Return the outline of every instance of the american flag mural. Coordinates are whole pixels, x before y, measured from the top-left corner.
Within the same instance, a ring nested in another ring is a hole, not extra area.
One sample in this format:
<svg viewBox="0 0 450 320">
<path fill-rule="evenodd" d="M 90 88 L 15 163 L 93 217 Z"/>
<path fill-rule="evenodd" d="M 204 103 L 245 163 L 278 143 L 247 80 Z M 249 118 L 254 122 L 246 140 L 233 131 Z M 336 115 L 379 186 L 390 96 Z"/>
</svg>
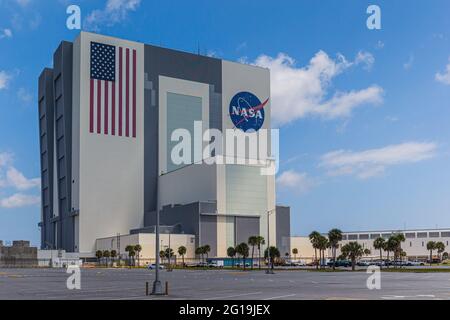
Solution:
<svg viewBox="0 0 450 320">
<path fill-rule="evenodd" d="M 109 45 L 95 42 L 91 42 L 90 53 L 90 94 L 89 127 L 90 133 L 136 138 L 136 73 L 137 53 L 135 49 L 119 46 Z"/>
</svg>

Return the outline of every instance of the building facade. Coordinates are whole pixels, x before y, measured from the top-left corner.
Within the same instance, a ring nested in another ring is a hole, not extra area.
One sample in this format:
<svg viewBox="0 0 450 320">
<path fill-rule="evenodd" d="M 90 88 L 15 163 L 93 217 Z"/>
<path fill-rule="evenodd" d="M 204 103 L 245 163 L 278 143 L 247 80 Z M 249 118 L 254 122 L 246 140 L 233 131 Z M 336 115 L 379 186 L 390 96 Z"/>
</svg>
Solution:
<svg viewBox="0 0 450 320">
<path fill-rule="evenodd" d="M 338 257 L 341 253 L 341 247 L 351 242 L 357 242 L 365 249 L 369 249 L 371 253 L 367 256 L 361 257 L 367 259 L 379 259 L 380 255 L 380 251 L 374 248 L 374 240 L 380 237 L 386 240 L 393 235 L 402 233 L 405 237 L 405 242 L 401 242 L 401 247 L 405 252 L 409 260 L 420 260 L 424 261 L 430 258 L 430 252 L 427 248 L 427 243 L 431 241 L 444 243 L 446 250 L 441 254 L 450 252 L 450 229 L 415 229 L 413 230 L 384 230 L 344 232 L 343 239 L 340 243 L 337 252 Z M 294 236 L 290 240 L 291 250 L 295 248 L 300 252 L 296 256 L 307 261 L 314 261 L 315 252 L 308 237 Z M 324 255 L 328 258 L 332 257 L 331 250 L 327 250 Z M 382 249 L 383 260 L 389 255 Z M 438 252 L 434 249 L 433 256 L 438 257 Z M 389 256 L 393 260 L 392 251 Z"/>
<path fill-rule="evenodd" d="M 284 252 L 290 251 L 290 209 L 276 206 L 274 174 L 266 174 L 274 165 L 271 144 L 270 72 L 266 69 L 85 32 L 81 32 L 74 42 L 62 42 L 53 57 L 53 68 L 44 69 L 39 79 L 39 108 L 42 196 L 41 242 L 43 248 L 60 249 L 91 257 L 96 249 L 96 240 L 123 235 L 154 232 L 156 212 L 159 207 L 162 224 L 182 234 L 195 235 L 195 246 L 211 245 L 211 256 L 224 257 L 228 247 L 247 241 L 249 236 L 260 235 Z"/>
</svg>

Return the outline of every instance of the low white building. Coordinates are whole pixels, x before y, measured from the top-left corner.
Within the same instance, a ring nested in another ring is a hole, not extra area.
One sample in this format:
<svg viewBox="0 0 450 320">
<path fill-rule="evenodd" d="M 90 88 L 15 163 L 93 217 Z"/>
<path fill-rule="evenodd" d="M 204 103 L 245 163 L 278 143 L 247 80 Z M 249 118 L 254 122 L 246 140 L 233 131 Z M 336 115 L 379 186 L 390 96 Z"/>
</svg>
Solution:
<svg viewBox="0 0 450 320">
<path fill-rule="evenodd" d="M 362 245 L 364 249 L 369 249 L 371 254 L 364 258 L 379 258 L 380 254 L 379 250 L 375 249 L 373 244 L 376 238 L 382 237 L 386 240 L 393 235 L 398 234 L 403 234 L 406 240 L 401 245 L 403 249 L 406 253 L 409 260 L 425 260 L 429 258 L 430 253 L 427 249 L 427 243 L 431 241 L 444 243 L 447 249 L 443 252 L 450 252 L 450 228 L 445 229 L 425 229 L 403 230 L 390 230 L 364 231 L 344 232 L 342 240 L 337 251 L 338 257 L 341 253 L 340 249 L 346 244 L 355 241 Z M 308 237 L 295 236 L 291 238 L 291 252 L 295 247 L 300 252 L 296 255 L 301 259 L 312 260 L 315 254 L 314 250 Z M 329 258 L 332 252 L 328 249 L 324 255 Z M 387 253 L 383 251 L 383 258 L 387 258 Z M 435 250 L 432 255 L 437 256 L 437 251 Z M 392 259 L 392 252 L 389 257 Z M 290 255 L 294 256 L 292 251 Z"/>
<path fill-rule="evenodd" d="M 128 254 L 125 250 L 128 245 L 134 246 L 139 244 L 142 248 L 142 250 L 139 255 L 139 259 L 144 264 L 155 261 L 155 233 L 136 233 L 138 234 L 123 235 L 112 237 L 97 239 L 96 244 L 96 250 L 105 251 L 105 250 L 110 251 L 115 250 L 122 259 L 128 259 Z M 184 246 L 187 250 L 185 255 L 185 259 L 195 259 L 195 235 L 185 234 L 174 234 L 160 233 L 160 250 L 165 251 L 170 246 L 174 253 L 176 259 L 180 259 L 182 258 L 177 252 L 179 247 Z M 138 257 L 136 252 L 136 254 L 136 260 Z"/>
</svg>

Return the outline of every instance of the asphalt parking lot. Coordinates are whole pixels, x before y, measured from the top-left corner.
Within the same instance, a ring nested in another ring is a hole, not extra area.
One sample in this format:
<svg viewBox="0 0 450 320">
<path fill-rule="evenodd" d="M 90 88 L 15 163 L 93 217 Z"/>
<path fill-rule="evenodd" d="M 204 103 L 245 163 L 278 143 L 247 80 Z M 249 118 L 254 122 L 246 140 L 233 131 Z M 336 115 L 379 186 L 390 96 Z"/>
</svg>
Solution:
<svg viewBox="0 0 450 320">
<path fill-rule="evenodd" d="M 52 300 L 67 299 L 86 300 L 99 299 L 103 300 L 116 299 L 121 300 L 134 299 L 183 299 L 206 300 L 307 300 L 311 299 L 334 300 L 372 299 L 393 300 L 417 299 L 446 300 L 450 299 L 450 273 L 381 273 L 381 290 L 370 290 L 365 286 L 369 275 L 364 272 L 338 272 L 278 271 L 273 275 L 267 275 L 262 271 L 247 272 L 226 270 L 174 270 L 173 272 L 161 271 L 161 280 L 169 282 L 169 297 L 145 297 L 145 281 L 153 282 L 154 271 L 142 269 L 81 269 L 81 290 L 68 290 L 65 284 L 69 275 L 62 269 L 0 269 L 0 299 L 25 299 Z"/>
</svg>

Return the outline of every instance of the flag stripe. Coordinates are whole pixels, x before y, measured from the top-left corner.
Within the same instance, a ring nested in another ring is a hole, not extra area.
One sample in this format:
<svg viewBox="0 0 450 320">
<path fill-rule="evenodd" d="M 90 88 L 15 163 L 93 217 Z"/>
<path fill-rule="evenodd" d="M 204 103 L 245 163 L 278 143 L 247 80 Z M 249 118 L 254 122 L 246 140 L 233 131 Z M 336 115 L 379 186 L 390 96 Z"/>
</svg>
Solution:
<svg viewBox="0 0 450 320">
<path fill-rule="evenodd" d="M 133 98 L 133 112 L 132 117 L 133 121 L 132 126 L 133 124 L 133 136 L 135 139 L 136 135 L 136 68 L 136 61 L 137 59 L 136 54 L 136 50 L 133 50 L 133 94 L 132 92 Z"/>
<path fill-rule="evenodd" d="M 90 82 L 90 132 L 93 133 L 94 131 L 94 79 L 91 79 Z"/>
<path fill-rule="evenodd" d="M 109 81 L 104 81 L 105 89 L 105 93 L 104 98 L 105 96 L 104 103 L 104 134 L 108 135 L 108 119 L 109 113 L 108 115 L 109 101 L 109 93 L 108 91 Z"/>
<path fill-rule="evenodd" d="M 112 84 L 112 95 L 111 118 L 111 133 L 114 137 L 115 133 L 115 123 L 116 119 L 115 114 L 115 96 L 116 92 L 115 88 L 116 84 L 114 81 Z"/>
<path fill-rule="evenodd" d="M 122 136 L 122 111 L 123 105 L 122 107 L 123 99 L 123 90 L 122 86 L 123 76 L 122 72 L 123 58 L 122 53 L 123 55 L 123 50 L 121 46 L 119 49 L 119 136 Z"/>
<path fill-rule="evenodd" d="M 130 52 L 128 48 L 126 50 L 126 121 L 126 125 L 125 123 L 126 129 L 126 136 L 129 137 L 129 120 L 130 102 L 129 100 L 130 98 L 129 93 L 130 95 L 129 87 L 130 83 L 129 79 L 130 75 Z"/>
<path fill-rule="evenodd" d="M 101 91 L 102 93 L 101 84 L 101 80 L 96 80 L 97 82 L 97 133 L 100 134 L 101 132 Z"/>
</svg>

